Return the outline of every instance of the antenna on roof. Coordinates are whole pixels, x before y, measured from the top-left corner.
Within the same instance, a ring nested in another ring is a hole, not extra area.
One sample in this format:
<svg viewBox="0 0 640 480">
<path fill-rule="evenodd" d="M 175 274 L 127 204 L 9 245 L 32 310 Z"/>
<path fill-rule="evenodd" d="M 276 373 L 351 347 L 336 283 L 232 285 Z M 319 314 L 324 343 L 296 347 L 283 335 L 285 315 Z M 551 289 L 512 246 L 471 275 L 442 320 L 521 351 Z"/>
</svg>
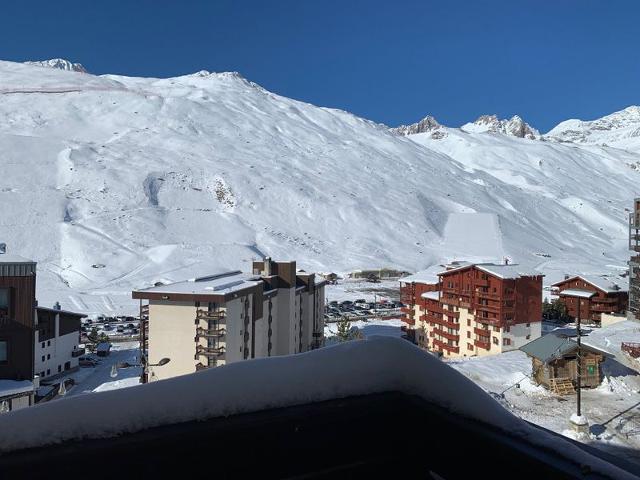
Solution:
<svg viewBox="0 0 640 480">
<path fill-rule="evenodd" d="M 0 243 L 0 254 L 5 254 L 6 252 L 6 243 Z"/>
</svg>

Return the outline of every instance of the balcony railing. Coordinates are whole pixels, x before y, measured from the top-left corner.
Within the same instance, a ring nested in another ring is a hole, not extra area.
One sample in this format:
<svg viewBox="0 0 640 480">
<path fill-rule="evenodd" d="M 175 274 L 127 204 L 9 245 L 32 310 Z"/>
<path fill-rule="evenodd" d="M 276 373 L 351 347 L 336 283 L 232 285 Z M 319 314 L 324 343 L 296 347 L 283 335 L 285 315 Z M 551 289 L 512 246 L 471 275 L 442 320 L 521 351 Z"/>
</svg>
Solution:
<svg viewBox="0 0 640 480">
<path fill-rule="evenodd" d="M 215 320 L 219 321 L 225 319 L 226 315 L 226 311 L 209 311 L 198 309 L 196 312 L 196 324 L 201 320 Z"/>
<path fill-rule="evenodd" d="M 449 322 L 449 321 L 441 317 L 439 318 L 432 318 L 428 320 L 431 323 L 443 326 L 449 328 L 457 330 L 459 330 L 461 324 L 453 322 Z"/>
<path fill-rule="evenodd" d="M 216 357 L 224 355 L 225 351 L 225 347 L 221 346 L 222 347 L 207 347 L 200 345 L 196 346 L 196 358 L 199 356 Z"/>
<path fill-rule="evenodd" d="M 487 329 L 479 328 L 475 327 L 477 328 L 474 328 L 474 333 L 482 337 L 490 337 L 491 333 L 491 330 Z"/>
<path fill-rule="evenodd" d="M 226 329 L 224 328 L 205 329 L 205 328 L 200 327 L 196 329 L 196 342 L 200 338 L 220 338 L 226 336 Z"/>
<path fill-rule="evenodd" d="M 490 350 L 490 343 L 479 340 L 475 339 L 477 340 L 474 340 L 474 345 L 479 348 L 482 348 L 486 350 Z"/>
<path fill-rule="evenodd" d="M 442 349 L 446 350 L 452 353 L 459 353 L 459 347 L 451 345 L 445 342 L 438 340 L 434 338 L 432 341 L 434 347 L 438 347 Z"/>
<path fill-rule="evenodd" d="M 433 332 L 435 335 L 439 335 L 449 340 L 458 341 L 459 341 L 459 335 L 450 333 L 441 329 L 437 328 L 433 328 Z"/>
</svg>

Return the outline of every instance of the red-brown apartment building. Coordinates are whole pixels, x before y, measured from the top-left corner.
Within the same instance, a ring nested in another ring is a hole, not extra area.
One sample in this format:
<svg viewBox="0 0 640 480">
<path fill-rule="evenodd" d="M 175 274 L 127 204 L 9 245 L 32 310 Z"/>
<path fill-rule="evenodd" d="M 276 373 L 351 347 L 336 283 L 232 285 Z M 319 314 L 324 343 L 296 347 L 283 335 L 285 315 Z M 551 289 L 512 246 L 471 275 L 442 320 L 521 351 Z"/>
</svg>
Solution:
<svg viewBox="0 0 640 480">
<path fill-rule="evenodd" d="M 406 329 L 417 344 L 432 351 L 440 352 L 447 357 L 488 355 L 516 349 L 541 335 L 542 310 L 542 274 L 516 265 L 501 265 L 490 263 L 453 262 L 437 272 L 433 269 L 401 279 L 401 299 L 406 305 L 405 314 Z"/>
<path fill-rule="evenodd" d="M 580 316 L 583 321 L 592 322 L 598 325 L 602 325 L 602 320 L 608 316 L 620 316 L 626 312 L 628 304 L 628 291 L 605 276 L 579 275 L 566 278 L 552 285 L 556 289 L 556 293 L 561 301 L 566 305 L 568 315 L 575 319 L 578 314 L 578 304 L 580 304 Z M 584 294 L 594 293 L 595 295 L 588 299 Z"/>
</svg>

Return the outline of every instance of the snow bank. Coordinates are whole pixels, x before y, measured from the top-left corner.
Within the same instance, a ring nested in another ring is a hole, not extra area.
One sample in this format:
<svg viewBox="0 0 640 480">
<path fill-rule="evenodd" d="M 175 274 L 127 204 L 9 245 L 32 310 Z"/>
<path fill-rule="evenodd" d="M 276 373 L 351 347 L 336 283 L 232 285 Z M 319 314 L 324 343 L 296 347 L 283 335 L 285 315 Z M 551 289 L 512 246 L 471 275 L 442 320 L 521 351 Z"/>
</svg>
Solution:
<svg viewBox="0 0 640 480">
<path fill-rule="evenodd" d="M 388 337 L 372 337 L 366 340 L 355 341 L 296 355 L 246 361 L 142 386 L 67 399 L 9 413 L 0 417 L 0 451 L 5 452 L 75 439 L 104 438 L 157 426 L 223 416 L 365 394 L 394 391 L 418 395 L 457 414 L 486 423 L 571 457 L 598 471 L 617 469 L 555 436 L 533 427 L 506 411 L 480 388 L 446 365 L 408 342 Z M 623 472 L 616 471 L 617 478 L 624 478 Z"/>
<path fill-rule="evenodd" d="M 23 381 L 5 380 L 0 380 L 0 397 L 5 397 L 22 393 L 33 392 L 34 390 L 34 386 L 32 382 L 27 380 Z"/>
</svg>

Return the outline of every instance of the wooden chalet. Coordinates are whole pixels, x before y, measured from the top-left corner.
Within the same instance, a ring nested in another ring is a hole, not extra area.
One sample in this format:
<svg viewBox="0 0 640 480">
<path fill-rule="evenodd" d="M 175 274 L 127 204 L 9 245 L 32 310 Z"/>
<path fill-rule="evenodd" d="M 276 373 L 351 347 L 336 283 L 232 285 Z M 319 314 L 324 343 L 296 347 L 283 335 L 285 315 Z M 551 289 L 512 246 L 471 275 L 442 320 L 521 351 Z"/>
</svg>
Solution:
<svg viewBox="0 0 640 480">
<path fill-rule="evenodd" d="M 524 345 L 519 349 L 532 358 L 532 367 L 533 377 L 538 384 L 542 385 L 556 393 L 563 394 L 575 393 L 575 386 L 577 378 L 577 344 L 576 339 L 562 335 L 550 333 Z M 599 386 L 602 378 L 601 365 L 607 354 L 600 350 L 588 345 L 582 344 L 582 360 L 581 383 L 583 388 L 593 388 Z"/>
</svg>

